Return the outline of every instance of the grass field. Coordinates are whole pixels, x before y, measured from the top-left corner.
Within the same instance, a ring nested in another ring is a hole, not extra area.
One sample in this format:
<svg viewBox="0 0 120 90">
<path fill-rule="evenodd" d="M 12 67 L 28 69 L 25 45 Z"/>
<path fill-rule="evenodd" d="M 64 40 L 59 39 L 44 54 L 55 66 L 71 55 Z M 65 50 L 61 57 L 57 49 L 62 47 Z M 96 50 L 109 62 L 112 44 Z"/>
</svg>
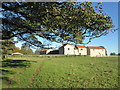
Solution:
<svg viewBox="0 0 120 90">
<path fill-rule="evenodd" d="M 12 56 L 7 58 L 7 60 L 3 61 L 2 62 L 2 68 L 1 66 L 2 74 L 2 87 L 5 88 L 117 88 L 118 86 L 118 58 L 116 57 L 98 57 L 78 56 L 50 56 L 42 57 L 36 56 L 32 57 L 28 56 L 24 57 L 18 56 Z"/>
</svg>

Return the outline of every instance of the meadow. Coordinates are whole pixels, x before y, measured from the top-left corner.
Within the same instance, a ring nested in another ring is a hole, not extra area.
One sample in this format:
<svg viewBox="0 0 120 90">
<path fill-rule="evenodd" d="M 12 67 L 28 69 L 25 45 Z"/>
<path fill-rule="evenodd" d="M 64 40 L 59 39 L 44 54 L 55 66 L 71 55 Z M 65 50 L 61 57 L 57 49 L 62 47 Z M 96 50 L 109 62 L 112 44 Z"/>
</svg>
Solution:
<svg viewBox="0 0 120 90">
<path fill-rule="evenodd" d="M 1 60 L 2 64 L 1 70 L 2 72 L 2 88 L 118 88 L 118 57 L 98 57 L 80 56 L 8 56 L 6 60 L 2 61 Z"/>
</svg>

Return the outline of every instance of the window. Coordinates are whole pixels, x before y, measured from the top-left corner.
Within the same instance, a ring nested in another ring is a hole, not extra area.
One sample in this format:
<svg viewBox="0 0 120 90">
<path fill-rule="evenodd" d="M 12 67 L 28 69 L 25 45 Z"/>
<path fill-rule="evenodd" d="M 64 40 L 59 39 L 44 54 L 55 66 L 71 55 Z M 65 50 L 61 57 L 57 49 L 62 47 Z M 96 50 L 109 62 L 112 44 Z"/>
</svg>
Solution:
<svg viewBox="0 0 120 90">
<path fill-rule="evenodd" d="M 67 49 L 70 50 L 70 48 Z"/>
<path fill-rule="evenodd" d="M 83 50 L 82 48 L 81 50 Z"/>
</svg>

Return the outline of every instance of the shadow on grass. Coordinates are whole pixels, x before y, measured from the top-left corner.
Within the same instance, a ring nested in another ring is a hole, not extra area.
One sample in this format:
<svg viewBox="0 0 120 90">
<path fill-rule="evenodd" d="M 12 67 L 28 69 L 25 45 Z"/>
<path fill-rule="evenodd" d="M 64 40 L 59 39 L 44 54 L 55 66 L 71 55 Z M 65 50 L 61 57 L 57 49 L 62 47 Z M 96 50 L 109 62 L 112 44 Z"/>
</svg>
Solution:
<svg viewBox="0 0 120 90">
<path fill-rule="evenodd" d="M 9 87 L 10 84 L 16 84 L 16 82 L 12 80 L 11 80 L 7 77 L 0 77 L 1 81 L 2 79 L 2 84 L 6 85 L 3 87 L 6 88 L 5 86 Z"/>
<path fill-rule="evenodd" d="M 12 84 L 16 84 L 16 82 L 12 80 L 10 80 L 8 76 L 11 74 L 12 75 L 13 73 L 13 75 L 16 73 L 10 70 L 6 70 L 9 68 L 18 68 L 16 67 L 22 68 L 26 68 L 32 66 L 30 65 L 36 61 L 22 60 L 16 60 L 8 59 L 6 60 L 1 61 L 2 65 L 3 66 L 0 66 L 1 67 L 2 67 L 0 70 L 0 74 L 1 72 L 3 76 L 1 77 L 0 78 L 1 80 L 2 78 L 2 83 L 5 85 L 9 84 L 8 85 L 8 86 Z"/>
<path fill-rule="evenodd" d="M 0 73 L 2 73 L 2 75 L 13 74 L 15 74 L 15 72 L 9 70 L 1 69 L 0 68 Z"/>
<path fill-rule="evenodd" d="M 2 62 L 2 67 L 12 67 L 10 68 L 19 67 L 29 67 L 30 66 L 32 61 L 26 60 L 16 60 L 8 59 L 3 61 Z"/>
</svg>

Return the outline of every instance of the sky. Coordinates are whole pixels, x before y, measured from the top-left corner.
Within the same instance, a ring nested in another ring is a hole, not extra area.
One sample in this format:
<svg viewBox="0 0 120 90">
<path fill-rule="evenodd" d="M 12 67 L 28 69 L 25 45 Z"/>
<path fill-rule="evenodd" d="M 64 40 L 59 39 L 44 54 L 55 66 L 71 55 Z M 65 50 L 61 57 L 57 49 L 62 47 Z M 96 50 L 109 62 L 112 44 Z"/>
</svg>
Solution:
<svg viewBox="0 0 120 90">
<path fill-rule="evenodd" d="M 100 37 L 92 40 L 89 44 L 85 45 L 86 46 L 104 46 L 106 48 L 108 55 L 112 52 L 118 53 L 118 31 L 117 31 L 113 33 L 112 32 L 108 32 L 110 33 L 105 36 Z M 110 15 L 113 21 L 114 26 L 115 24 L 115 28 L 118 28 L 118 2 L 117 1 L 119 0 L 114 0 L 114 2 L 104 2 L 102 3 L 103 9 L 103 11 L 109 15 L 109 17 Z M 52 43 L 51 42 L 51 46 L 53 46 L 58 47 L 62 45 L 59 43 L 54 43 L 56 42 Z M 16 45 L 17 47 L 21 47 L 21 44 L 23 43 L 17 43 Z M 97 0 L 96 1 L 96 2 L 93 2 L 93 6 L 96 5 L 96 4 Z M 95 0 L 88 0 L 90 1 L 94 1 Z M 82 0 L 78 0 L 78 2 L 80 1 Z M 44 40 L 41 41 L 46 42 Z M 35 49 L 32 50 L 35 51 Z M 101 1 L 103 0 L 98 0 Z M 107 1 L 109 0 L 105 0 Z"/>
<path fill-rule="evenodd" d="M 91 40 L 93 41 L 86 46 L 104 46 L 107 50 L 108 54 L 110 54 L 112 52 L 118 53 L 118 31 L 117 31 L 113 33 L 111 31 L 108 35 L 104 36 L 100 37 L 101 38 L 97 38 L 93 40 Z M 103 11 L 109 15 L 109 17 L 110 15 L 113 21 L 114 26 L 115 24 L 115 28 L 118 28 L 118 2 L 104 2 L 102 3 L 103 7 Z"/>
</svg>

